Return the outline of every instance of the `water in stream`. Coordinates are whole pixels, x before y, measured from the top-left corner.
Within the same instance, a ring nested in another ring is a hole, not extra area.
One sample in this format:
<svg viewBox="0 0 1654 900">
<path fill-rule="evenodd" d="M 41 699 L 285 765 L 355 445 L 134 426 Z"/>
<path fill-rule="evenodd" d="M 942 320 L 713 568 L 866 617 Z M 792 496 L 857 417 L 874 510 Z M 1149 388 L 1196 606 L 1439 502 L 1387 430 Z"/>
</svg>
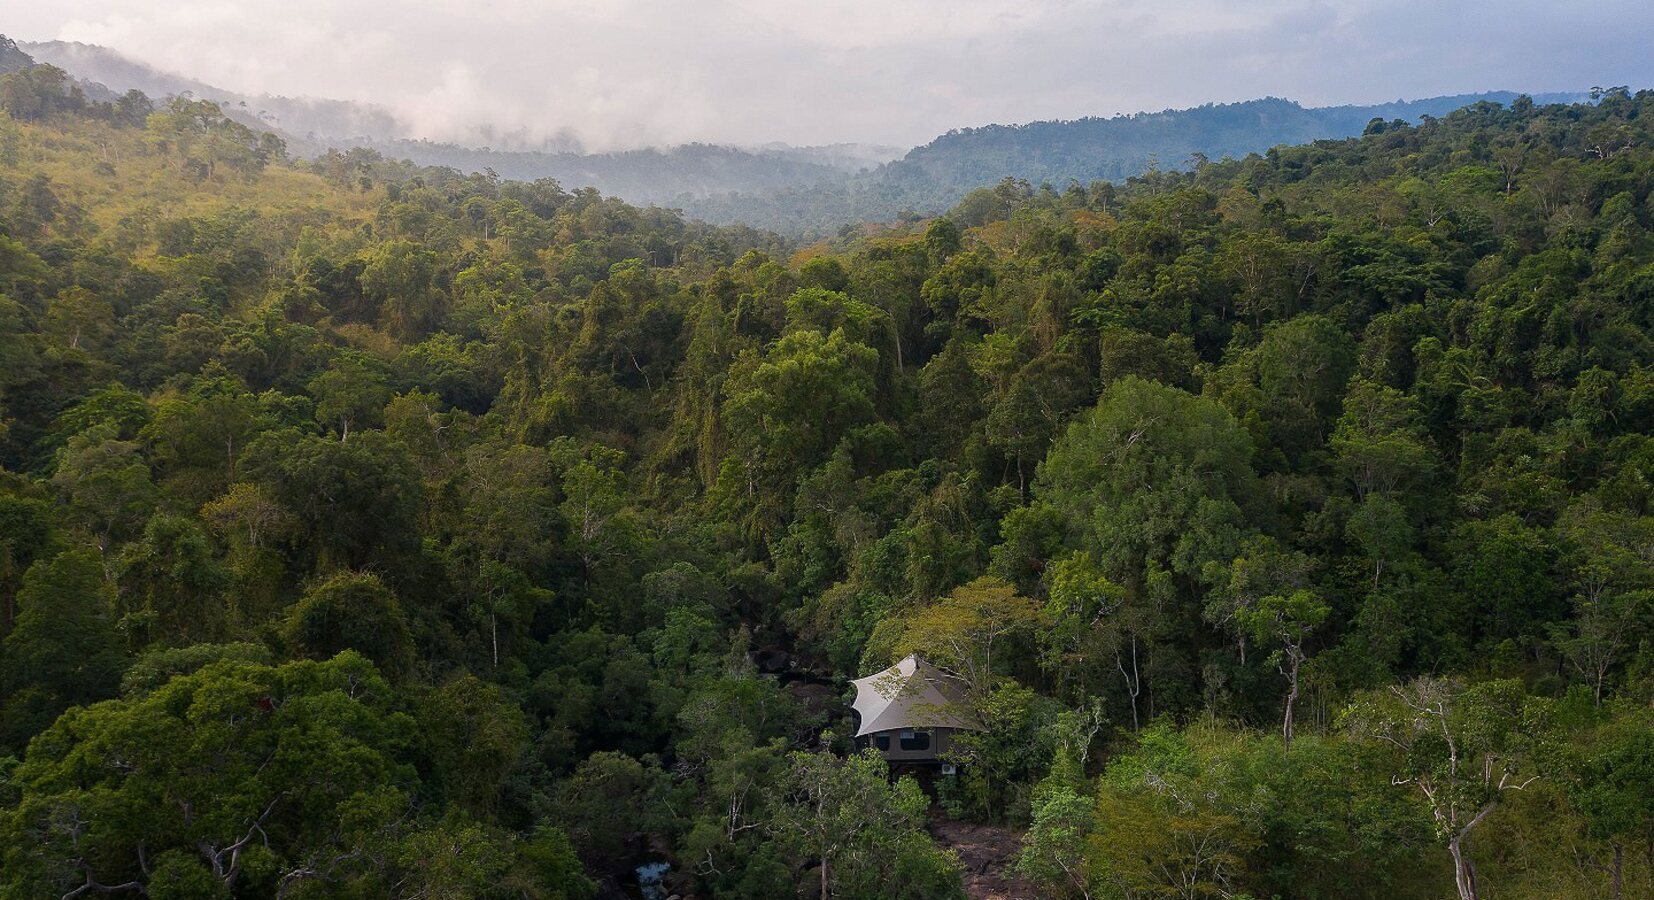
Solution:
<svg viewBox="0 0 1654 900">
<path fill-rule="evenodd" d="M 667 894 L 662 885 L 665 876 L 670 869 L 670 864 L 664 861 L 648 862 L 636 868 L 637 879 L 644 900 L 666 900 Z"/>
</svg>

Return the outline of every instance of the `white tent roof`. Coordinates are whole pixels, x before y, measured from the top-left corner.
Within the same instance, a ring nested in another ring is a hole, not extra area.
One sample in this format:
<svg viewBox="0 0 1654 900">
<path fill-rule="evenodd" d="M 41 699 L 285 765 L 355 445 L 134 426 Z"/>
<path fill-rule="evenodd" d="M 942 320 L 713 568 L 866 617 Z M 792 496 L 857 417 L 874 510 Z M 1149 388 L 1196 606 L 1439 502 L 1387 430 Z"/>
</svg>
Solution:
<svg viewBox="0 0 1654 900">
<path fill-rule="evenodd" d="M 964 684 L 918 657 L 911 655 L 882 672 L 852 681 L 858 691 L 852 706 L 860 716 L 860 724 L 855 736 L 896 729 L 941 727 L 975 730 L 983 730 L 966 705 Z"/>
</svg>

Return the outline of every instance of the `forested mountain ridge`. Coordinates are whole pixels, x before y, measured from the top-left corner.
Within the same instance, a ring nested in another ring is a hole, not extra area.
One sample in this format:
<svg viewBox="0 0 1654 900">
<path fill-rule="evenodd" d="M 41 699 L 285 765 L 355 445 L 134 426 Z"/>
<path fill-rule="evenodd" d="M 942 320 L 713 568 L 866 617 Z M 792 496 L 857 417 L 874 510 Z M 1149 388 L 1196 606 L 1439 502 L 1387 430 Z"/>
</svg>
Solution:
<svg viewBox="0 0 1654 900">
<path fill-rule="evenodd" d="M 1187 168 L 1194 156 L 1215 159 L 1265 152 L 1271 146 L 1359 135 L 1372 120 L 1417 122 L 1425 117 L 1439 117 L 1477 102 L 1511 103 L 1519 96 L 1513 92 L 1489 92 L 1374 105 L 1307 108 L 1291 100 L 1273 98 L 1133 115 L 963 129 L 940 137 L 908 154 L 902 165 L 919 171 L 915 178 L 956 185 L 989 183 L 1007 176 L 1060 186 L 1076 180 L 1084 185 L 1096 180 L 1120 181 L 1155 167 Z"/>
<path fill-rule="evenodd" d="M 394 159 L 409 159 L 421 165 L 449 167 L 465 172 L 492 171 L 502 177 L 528 180 L 549 177 L 569 186 L 592 186 L 606 196 L 615 196 L 640 205 L 674 205 L 684 198 L 704 197 L 739 191 L 775 191 L 803 185 L 834 183 L 863 168 L 875 167 L 884 160 L 867 158 L 851 146 L 836 151 L 832 147 L 752 150 L 710 144 L 694 144 L 601 153 L 479 149 L 447 143 L 399 140 L 368 142 L 364 145 Z"/>
<path fill-rule="evenodd" d="M 617 892 L 638 862 L 669 861 L 671 890 L 699 897 L 959 897 L 958 862 L 923 829 L 928 797 L 850 746 L 839 687 L 910 652 L 964 674 L 985 733 L 965 736 L 934 791 L 947 816 L 1028 828 L 1020 867 L 1051 896 L 1546 897 L 1642 896 L 1654 885 L 1654 651 L 1651 647 L 1654 261 L 1654 93 L 1609 92 L 1598 105 L 1478 104 L 1418 126 L 1377 122 L 1362 136 L 1059 191 L 1008 181 L 971 193 L 951 215 L 796 251 L 763 231 L 712 228 L 582 191 L 396 164 L 362 151 L 292 163 L 280 143 L 199 102 L 91 101 L 60 73 L 34 66 L 0 80 L 0 897 L 586 897 Z"/>
<path fill-rule="evenodd" d="M 1177 110 L 956 129 L 904 154 L 896 148 L 860 145 L 742 148 L 703 143 L 600 153 L 584 152 L 572 136 L 535 145 L 518 135 L 477 136 L 493 148 L 407 138 L 407 127 L 387 109 L 338 101 L 272 96 L 250 97 L 156 70 L 105 47 L 60 42 L 25 44 L 38 58 L 119 93 L 134 88 L 158 97 L 189 92 L 193 99 L 212 99 L 244 124 L 276 131 L 296 156 L 315 157 L 332 148 L 365 147 L 393 158 L 522 180 L 551 177 L 568 187 L 590 187 L 637 204 L 674 206 L 703 221 L 761 227 L 794 237 L 821 238 L 865 222 L 930 216 L 951 208 L 970 190 L 1006 177 L 1064 188 L 1069 182 L 1120 181 L 1153 169 L 1182 169 L 1201 158 L 1239 157 L 1275 146 L 1359 135 L 1371 120 L 1419 122 L 1477 102 L 1511 103 L 1519 95 L 1502 90 L 1369 105 L 1306 107 L 1287 99 L 1271 98 Z M 1535 98 L 1541 102 L 1579 102 L 1584 94 L 1552 94 Z"/>
<path fill-rule="evenodd" d="M 769 192 L 747 191 L 738 196 L 683 197 L 674 202 L 692 214 L 716 222 L 738 221 L 791 234 L 830 234 L 846 223 L 889 220 L 916 213 L 931 215 L 954 206 L 970 189 L 1008 177 L 1061 188 L 1072 182 L 1119 181 L 1157 169 L 1184 169 L 1198 161 L 1265 152 L 1269 147 L 1359 135 L 1372 119 L 1413 123 L 1479 102 L 1511 103 L 1518 95 L 1511 92 L 1489 92 L 1365 106 L 1304 107 L 1294 101 L 1272 98 L 1150 113 L 967 128 L 950 132 L 879 168 L 839 180 Z M 1583 95 L 1555 95 L 1540 99 L 1561 102 L 1583 101 Z"/>
</svg>

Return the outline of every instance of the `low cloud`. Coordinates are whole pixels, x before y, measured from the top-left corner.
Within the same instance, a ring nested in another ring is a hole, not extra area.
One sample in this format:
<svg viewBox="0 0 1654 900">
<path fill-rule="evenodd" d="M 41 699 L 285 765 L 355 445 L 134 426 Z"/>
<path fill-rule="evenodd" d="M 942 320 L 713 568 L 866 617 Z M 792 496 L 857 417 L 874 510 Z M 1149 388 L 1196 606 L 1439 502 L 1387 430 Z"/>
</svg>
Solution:
<svg viewBox="0 0 1654 900">
<path fill-rule="evenodd" d="M 1644 51 L 1654 9 L 1646 0 L 1602 0 L 1585 16 L 1568 4 L 1507 0 L 1401 0 L 1258 0 L 1254 2 L 1105 0 L 506 0 L 483 4 L 449 0 L 218 0 L 60 0 L 10 12 L 14 38 L 99 43 L 143 62 L 243 93 L 305 95 L 374 102 L 392 111 L 415 136 L 505 146 L 561 146 L 573 139 L 594 150 L 691 141 L 825 143 L 848 141 L 912 144 L 960 126 L 1109 114 L 1278 95 L 1316 104 L 1375 101 L 1489 89 L 1572 90 L 1599 84 L 1654 84 L 1654 57 Z"/>
</svg>

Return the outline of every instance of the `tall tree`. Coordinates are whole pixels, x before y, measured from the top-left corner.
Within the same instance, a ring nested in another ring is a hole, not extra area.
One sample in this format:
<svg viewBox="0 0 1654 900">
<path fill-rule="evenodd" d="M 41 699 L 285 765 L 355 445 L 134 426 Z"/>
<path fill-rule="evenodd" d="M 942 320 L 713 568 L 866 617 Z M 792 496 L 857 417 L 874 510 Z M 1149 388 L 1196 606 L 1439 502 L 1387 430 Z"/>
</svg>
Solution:
<svg viewBox="0 0 1654 900">
<path fill-rule="evenodd" d="M 1325 621 L 1331 608 L 1312 591 L 1300 589 L 1285 596 L 1277 594 L 1263 597 L 1254 605 L 1241 609 L 1237 614 L 1238 624 L 1247 631 L 1261 644 L 1271 644 L 1277 647 L 1271 658 L 1288 683 L 1283 719 L 1282 732 L 1284 749 L 1291 750 L 1295 727 L 1294 712 L 1299 696 L 1301 669 L 1308 656 L 1305 645 L 1314 630 Z"/>
<path fill-rule="evenodd" d="M 1351 706 L 1341 717 L 1356 734 L 1385 745 L 1393 752 L 1392 784 L 1415 789 L 1454 863 L 1456 889 L 1461 900 L 1476 900 L 1481 894 L 1469 838 L 1505 798 L 1506 793 L 1524 790 L 1545 773 L 1546 737 L 1552 726 L 1550 704 L 1528 694 L 1520 682 L 1508 680 L 1469 685 L 1450 680 L 1423 678 L 1409 685 L 1371 694 Z"/>
<path fill-rule="evenodd" d="M 105 579 L 103 567 L 95 551 L 73 550 L 34 563 L 25 575 L 18 596 L 19 611 L 14 628 L 1 644 L 0 681 L 5 686 L 0 741 L 17 748 L 65 709 L 115 696 L 125 660 L 114 624 L 112 588 Z"/>
<path fill-rule="evenodd" d="M 399 676 L 407 674 L 414 663 L 414 649 L 402 605 L 377 576 L 367 573 L 342 572 L 309 588 L 301 599 L 289 609 L 281 633 L 295 654 L 317 659 L 328 659 L 348 649 L 359 652 L 389 674 Z"/>
<path fill-rule="evenodd" d="M 772 827 L 801 859 L 815 862 L 822 900 L 833 898 L 871 898 L 885 895 L 892 887 L 890 879 L 900 872 L 902 895 L 927 900 L 964 897 L 957 876 L 957 858 L 935 847 L 921 827 L 927 801 L 914 780 L 902 779 L 890 785 L 885 762 L 872 751 L 843 760 L 826 753 L 791 753 L 782 789 L 786 800 L 778 809 Z"/>
<path fill-rule="evenodd" d="M 1041 621 L 1040 608 L 1031 600 L 1017 594 L 1012 585 L 988 575 L 955 589 L 946 596 L 916 611 L 904 624 L 894 653 L 899 656 L 916 653 L 960 676 L 979 700 L 986 700 L 994 685 L 994 648 L 1017 636 L 1028 636 Z"/>
</svg>

